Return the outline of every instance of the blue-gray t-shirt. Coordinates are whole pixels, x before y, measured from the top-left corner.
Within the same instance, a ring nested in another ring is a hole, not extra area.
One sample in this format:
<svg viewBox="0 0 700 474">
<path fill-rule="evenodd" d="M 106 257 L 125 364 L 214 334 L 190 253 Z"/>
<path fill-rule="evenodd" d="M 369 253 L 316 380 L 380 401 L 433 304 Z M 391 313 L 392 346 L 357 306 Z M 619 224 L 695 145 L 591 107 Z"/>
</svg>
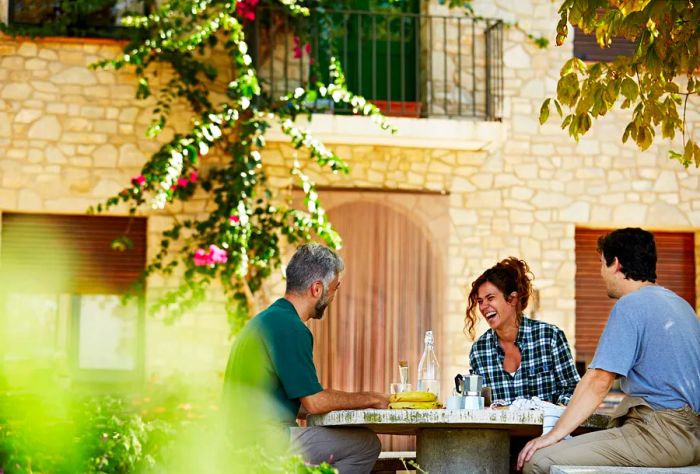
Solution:
<svg viewBox="0 0 700 474">
<path fill-rule="evenodd" d="M 660 286 L 649 285 L 622 297 L 613 308 L 589 368 L 601 369 L 621 375 L 621 389 L 628 395 L 642 397 L 655 409 L 677 409 L 689 404 L 696 412 L 700 411 L 700 322 L 689 304 L 673 292 Z"/>
</svg>

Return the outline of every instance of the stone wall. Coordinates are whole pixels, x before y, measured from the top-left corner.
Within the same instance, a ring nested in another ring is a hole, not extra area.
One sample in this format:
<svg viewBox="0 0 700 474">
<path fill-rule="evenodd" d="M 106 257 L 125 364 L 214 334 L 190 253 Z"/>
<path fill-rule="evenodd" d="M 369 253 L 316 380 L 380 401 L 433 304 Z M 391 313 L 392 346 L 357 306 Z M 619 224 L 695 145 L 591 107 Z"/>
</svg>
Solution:
<svg viewBox="0 0 700 474">
<path fill-rule="evenodd" d="M 350 176 L 330 175 L 309 165 L 305 171 L 322 186 L 444 192 L 450 196 L 443 337 L 437 342 L 444 357 L 444 377 L 465 370 L 470 343 L 462 332 L 469 282 L 498 260 L 513 254 L 529 261 L 541 299 L 537 317 L 563 327 L 571 343 L 575 344 L 575 259 L 574 234 L 576 226 L 603 227 L 638 225 L 653 229 L 694 231 L 700 227 L 700 171 L 685 168 L 666 158 L 667 144 L 660 142 L 644 153 L 619 139 L 629 111 L 615 112 L 595 123 L 592 132 L 577 143 L 567 136 L 554 119 L 541 127 L 536 120 L 543 97 L 554 95 L 560 65 L 571 56 L 571 44 L 538 50 L 519 29 L 509 28 L 504 37 L 505 89 L 503 139 L 487 148 L 472 151 L 427 138 L 423 147 L 397 137 L 395 145 L 333 144 L 333 148 L 351 163 Z M 112 42 L 0 40 L 0 211 L 79 213 L 122 189 L 159 144 L 143 137 L 150 115 L 148 105 L 134 101 L 134 77 L 128 72 L 90 71 L 87 64 L 119 53 L 120 44 Z M 149 319 L 147 334 L 147 365 L 151 372 L 182 371 L 218 374 L 223 370 L 229 346 L 220 293 L 215 291 L 206 303 L 171 327 Z M 500 1 L 475 3 L 477 14 L 508 19 L 517 16 L 524 29 L 552 37 L 557 7 L 548 0 Z M 291 183 L 288 173 L 295 151 L 286 143 L 276 142 L 263 155 L 273 186 L 286 191 Z M 165 214 L 149 214 L 149 252 L 156 250 L 160 233 L 173 219 Z M 175 214 L 197 214 L 205 211 L 205 201 L 199 199 L 174 209 Z M 700 126 L 700 104 L 695 100 L 689 104 L 688 117 L 691 128 Z M 175 284 L 174 279 L 154 278 L 148 286 L 155 293 Z M 420 123 L 429 137 L 432 128 L 438 136 L 437 122 L 426 118 Z M 277 274 L 268 294 L 277 295 L 281 280 Z M 327 116 L 318 116 L 313 121 L 321 124 Z M 164 139 L 174 132 L 171 128 L 164 133 Z"/>
</svg>

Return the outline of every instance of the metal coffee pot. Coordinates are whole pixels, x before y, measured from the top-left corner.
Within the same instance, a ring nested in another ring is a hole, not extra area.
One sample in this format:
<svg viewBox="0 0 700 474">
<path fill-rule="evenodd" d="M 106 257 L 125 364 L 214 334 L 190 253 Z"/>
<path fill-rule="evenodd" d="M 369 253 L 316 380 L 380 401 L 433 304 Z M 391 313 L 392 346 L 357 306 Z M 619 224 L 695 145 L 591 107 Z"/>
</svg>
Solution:
<svg viewBox="0 0 700 474">
<path fill-rule="evenodd" d="M 458 374 L 455 378 L 455 384 L 456 392 L 461 394 L 463 398 L 463 405 L 464 409 L 484 409 L 484 397 L 481 396 L 482 392 L 483 379 L 482 376 L 469 373 L 469 375 Z"/>
<path fill-rule="evenodd" d="M 457 393 L 462 394 L 462 396 L 481 396 L 483 384 L 483 377 L 479 375 L 471 374 L 468 375 L 458 374 L 455 377 L 455 385 Z"/>
</svg>

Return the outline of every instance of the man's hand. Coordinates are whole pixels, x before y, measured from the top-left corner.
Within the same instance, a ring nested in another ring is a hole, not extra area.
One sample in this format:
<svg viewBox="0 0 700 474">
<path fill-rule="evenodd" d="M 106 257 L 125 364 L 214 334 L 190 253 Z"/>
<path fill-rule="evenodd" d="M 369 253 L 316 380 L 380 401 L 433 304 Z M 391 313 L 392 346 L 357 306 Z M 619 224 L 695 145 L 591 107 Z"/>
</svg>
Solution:
<svg viewBox="0 0 700 474">
<path fill-rule="evenodd" d="M 380 409 L 384 409 L 388 408 L 389 400 L 389 396 L 385 394 L 377 392 L 370 392 L 374 399 L 374 403 L 369 407 L 371 408 Z"/>
<path fill-rule="evenodd" d="M 548 434 L 542 436 L 534 439 L 528 442 L 519 454 L 517 464 L 517 469 L 522 470 L 524 463 L 530 460 L 537 450 L 551 446 L 560 440 L 553 437 Z"/>
</svg>

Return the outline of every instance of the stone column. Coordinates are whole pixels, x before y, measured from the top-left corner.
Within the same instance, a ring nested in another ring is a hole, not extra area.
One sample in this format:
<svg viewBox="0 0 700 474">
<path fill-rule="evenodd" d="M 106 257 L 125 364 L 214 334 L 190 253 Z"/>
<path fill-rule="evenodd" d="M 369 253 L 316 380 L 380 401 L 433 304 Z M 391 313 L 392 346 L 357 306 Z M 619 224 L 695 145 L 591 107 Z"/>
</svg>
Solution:
<svg viewBox="0 0 700 474">
<path fill-rule="evenodd" d="M 508 430 L 470 429 L 420 429 L 417 434 L 417 462 L 421 469 L 431 473 L 450 474 L 478 473 L 483 474 L 507 474 L 509 470 L 510 437 Z"/>
</svg>

